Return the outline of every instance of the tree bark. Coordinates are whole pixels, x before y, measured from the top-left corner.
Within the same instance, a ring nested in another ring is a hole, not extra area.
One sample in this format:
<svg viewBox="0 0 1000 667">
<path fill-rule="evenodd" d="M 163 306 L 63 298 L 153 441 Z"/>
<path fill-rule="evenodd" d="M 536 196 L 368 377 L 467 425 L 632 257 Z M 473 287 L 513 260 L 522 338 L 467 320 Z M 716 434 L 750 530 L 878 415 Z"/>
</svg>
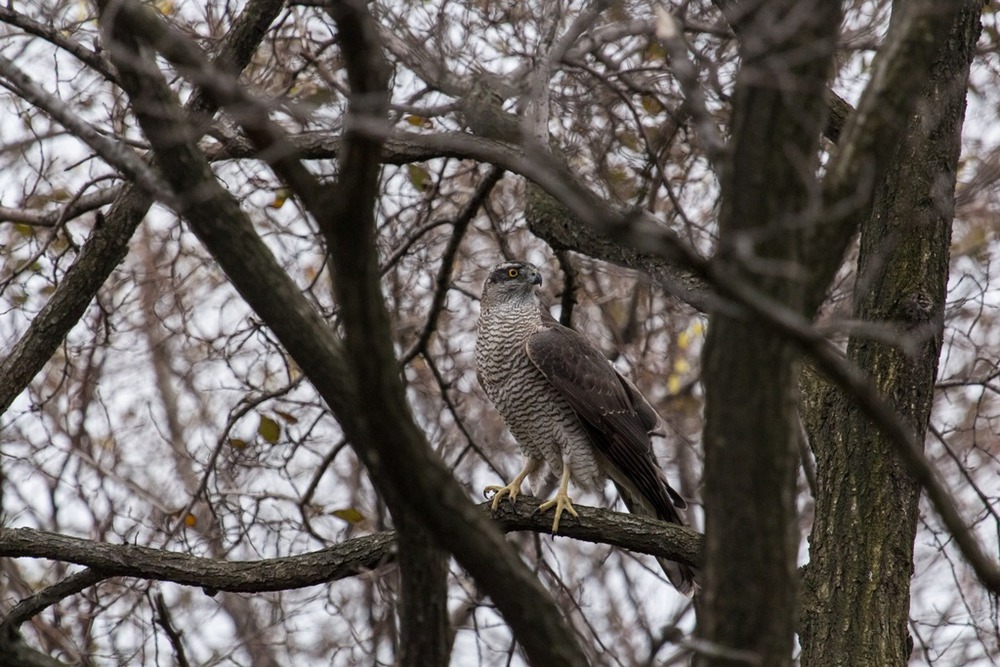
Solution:
<svg viewBox="0 0 1000 667">
<path fill-rule="evenodd" d="M 908 635 L 909 589 L 920 487 L 906 470 L 894 447 L 873 427 L 851 397 L 807 376 L 804 418 L 817 460 L 816 516 L 810 540 L 810 564 L 806 569 L 801 636 L 803 665 L 906 665 L 913 643 Z M 898 323 L 902 334 L 920 341 L 915 355 L 876 341 L 853 337 L 848 346 L 848 358 L 869 374 L 922 441 L 926 432 L 941 341 L 954 194 L 969 67 L 980 30 L 979 8 L 972 3 L 958 14 L 894 155 L 893 165 L 878 188 L 871 218 L 863 225 L 854 306 L 855 320 Z"/>
<path fill-rule="evenodd" d="M 448 555 L 431 538 L 430 534 L 416 521 L 408 515 L 394 516 L 397 525 L 398 559 L 400 570 L 400 585 L 399 608 L 400 630 L 399 664 L 405 667 L 445 667 L 449 664 L 451 637 L 447 604 Z"/>
<path fill-rule="evenodd" d="M 698 665 L 744 664 L 751 655 L 763 665 L 791 664 L 797 594 L 795 496 L 798 427 L 796 381 L 798 350 L 789 339 L 776 335 L 753 318 L 716 314 L 711 319 L 705 350 L 705 448 L 706 566 L 698 634 L 715 649 L 701 657 Z M 734 92 L 731 155 L 721 179 L 723 201 L 720 215 L 719 272 L 730 280 L 746 281 L 771 298 L 801 313 L 805 308 L 805 281 L 788 272 L 801 253 L 794 222 L 812 204 L 809 183 L 813 177 L 826 110 L 824 95 L 840 17 L 839 2 L 817 2 L 740 3 L 729 12 L 730 21 L 739 27 L 743 63 Z"/>
<path fill-rule="evenodd" d="M 128 577 L 170 582 L 203 588 L 208 592 L 225 591 L 244 593 L 290 590 L 332 583 L 397 562 L 402 547 L 397 546 L 397 532 L 387 531 L 350 539 L 318 551 L 257 561 L 230 561 L 129 544 L 111 544 L 27 528 L 0 528 L 0 558 L 37 558 L 76 564 L 90 569 L 101 576 L 85 583 L 84 588 L 110 577 Z M 654 519 L 609 510 L 576 505 L 581 520 L 560 527 L 560 536 L 672 559 L 697 567 L 702 564 L 702 536 L 694 530 Z M 537 510 L 542 501 L 531 496 L 520 496 L 517 503 L 503 503 L 494 511 L 488 501 L 480 504 L 476 510 L 504 532 L 527 531 L 551 535 L 552 519 Z M 82 587 L 67 592 L 65 579 L 51 595 L 38 594 L 20 602 L 0 619 L 0 632 L 7 626 L 17 626 L 68 595 L 77 593 Z"/>
</svg>

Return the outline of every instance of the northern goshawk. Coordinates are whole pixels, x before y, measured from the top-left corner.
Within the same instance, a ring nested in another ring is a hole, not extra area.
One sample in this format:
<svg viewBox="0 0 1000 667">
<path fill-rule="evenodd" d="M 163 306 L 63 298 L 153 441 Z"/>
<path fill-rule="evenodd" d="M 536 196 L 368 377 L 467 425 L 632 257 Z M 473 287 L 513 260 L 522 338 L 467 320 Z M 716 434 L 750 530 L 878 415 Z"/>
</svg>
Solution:
<svg viewBox="0 0 1000 667">
<path fill-rule="evenodd" d="M 687 504 L 668 484 L 654 457 L 650 435 L 660 418 L 630 380 L 619 374 L 598 349 L 579 333 L 558 323 L 541 304 L 537 289 L 543 281 L 539 270 L 528 262 L 512 261 L 494 266 L 484 282 L 475 353 L 479 381 L 516 440 L 527 463 L 509 485 L 487 487 L 484 493 L 494 492 L 492 506 L 495 510 L 505 495 L 514 503 L 526 478 L 535 486 L 544 464 L 561 479 L 556 496 L 541 505 L 542 512 L 555 507 L 553 533 L 557 533 L 562 512 L 577 516 L 568 492 L 570 480 L 582 488 L 596 488 L 610 476 L 630 513 L 684 525 L 678 509 Z M 685 565 L 664 559 L 658 559 L 671 584 L 680 592 L 690 596 L 695 588 L 693 571 Z"/>
</svg>

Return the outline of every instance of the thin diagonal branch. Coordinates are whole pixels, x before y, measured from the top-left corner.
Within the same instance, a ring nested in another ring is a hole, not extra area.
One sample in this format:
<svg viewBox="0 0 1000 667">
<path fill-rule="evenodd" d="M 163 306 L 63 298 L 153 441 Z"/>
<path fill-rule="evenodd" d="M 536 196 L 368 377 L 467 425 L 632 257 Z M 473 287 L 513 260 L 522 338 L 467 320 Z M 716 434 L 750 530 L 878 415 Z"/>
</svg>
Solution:
<svg viewBox="0 0 1000 667">
<path fill-rule="evenodd" d="M 6 615 L 0 624 L 0 634 L 6 634 L 45 609 L 94 585 L 108 578 L 109 575 L 94 569 L 89 568 L 67 577 L 56 584 L 47 587 L 35 594 L 18 602 Z"/>
<path fill-rule="evenodd" d="M 28 209 L 0 207 L 0 222 L 11 222 L 25 224 L 35 227 L 50 228 L 64 221 L 73 219 L 83 214 L 105 206 L 113 202 L 121 190 L 121 186 L 113 186 L 75 198 L 67 204 L 62 204 L 58 209 L 41 211 Z"/>
<path fill-rule="evenodd" d="M 172 192 L 163 186 L 157 175 L 141 157 L 122 143 L 113 141 L 86 122 L 66 103 L 49 93 L 7 58 L 0 54 L 0 75 L 16 90 L 18 95 L 51 117 L 97 153 L 103 159 L 157 199 L 172 206 L 176 203 Z"/>
<path fill-rule="evenodd" d="M 25 334 L 20 338 L 0 364 L 0 413 L 5 412 L 15 398 L 45 365 L 73 326 L 77 323 L 98 290 L 126 254 L 130 238 L 152 204 L 152 197 L 133 183 L 128 183 L 121 190 L 104 219 L 104 224 L 96 227 L 53 295 L 34 319 Z M 221 44 L 215 60 L 237 71 L 246 66 L 269 26 L 283 6 L 283 0 L 250 0 Z M 189 113 L 208 113 L 216 109 L 202 91 L 196 91 L 186 107 Z"/>
<path fill-rule="evenodd" d="M 0 9 L 0 22 L 20 28 L 27 33 L 44 39 L 69 53 L 101 75 L 109 81 L 115 81 L 115 75 L 109 64 L 99 53 L 84 46 L 77 41 L 72 39 L 62 32 L 51 27 L 40 23 L 29 17 L 12 9 L 9 5 L 2 5 Z"/>
<path fill-rule="evenodd" d="M 493 188 L 503 176 L 503 169 L 494 166 L 477 187 L 472 196 L 456 217 L 448 244 L 442 254 L 441 264 L 436 280 L 436 288 L 426 321 L 415 341 L 400 358 L 399 363 L 404 366 L 425 349 L 430 338 L 436 329 L 438 317 L 446 299 L 451 283 L 451 277 L 454 267 L 454 260 L 466 230 Z"/>
<path fill-rule="evenodd" d="M 332 408 L 391 508 L 408 507 L 489 593 L 529 655 L 543 664 L 581 665 L 586 660 L 552 599 L 499 533 L 476 510 L 443 463 L 431 450 L 411 419 L 402 391 L 384 383 L 400 382 L 390 340 L 386 355 L 387 322 L 370 320 L 372 315 L 386 317 L 378 282 L 379 270 L 370 236 L 372 231 L 371 209 L 379 143 L 359 132 L 371 126 L 384 135 L 384 122 L 355 116 L 349 122 L 340 172 L 349 177 L 332 189 L 299 193 L 330 241 L 341 312 L 350 344 L 340 341 L 278 264 L 232 196 L 218 184 L 203 155 L 196 149 L 166 83 L 137 43 L 144 33 L 121 18 L 123 5 L 131 15 L 143 13 L 137 2 L 100 2 L 107 43 L 122 82 L 163 173 L 177 192 L 199 192 L 199 199 L 183 201 L 183 214 L 245 299 L 269 326 Z M 370 67 L 356 68 L 353 57 L 367 61 L 372 49 L 343 41 L 370 38 L 366 26 L 350 24 L 365 14 L 354 2 L 331 5 L 338 23 L 342 49 L 349 66 L 353 98 L 374 117 L 379 98 L 371 91 L 376 71 Z M 382 416 L 374 425 L 358 405 L 382 405 Z M 269 137 L 250 134 L 251 141 L 267 142 Z"/>
</svg>

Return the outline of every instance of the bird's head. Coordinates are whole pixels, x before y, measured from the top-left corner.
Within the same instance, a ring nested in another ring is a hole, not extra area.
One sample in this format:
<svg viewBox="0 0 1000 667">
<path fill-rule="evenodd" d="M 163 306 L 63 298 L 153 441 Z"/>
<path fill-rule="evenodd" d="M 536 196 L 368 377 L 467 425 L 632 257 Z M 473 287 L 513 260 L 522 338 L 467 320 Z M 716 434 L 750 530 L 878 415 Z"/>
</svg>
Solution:
<svg viewBox="0 0 1000 667">
<path fill-rule="evenodd" d="M 483 290 L 483 303 L 492 304 L 511 300 L 524 301 L 533 301 L 537 294 L 536 288 L 542 284 L 542 276 L 538 268 L 529 263 L 521 261 L 511 261 L 498 264 L 491 269 L 484 283 Z"/>
</svg>

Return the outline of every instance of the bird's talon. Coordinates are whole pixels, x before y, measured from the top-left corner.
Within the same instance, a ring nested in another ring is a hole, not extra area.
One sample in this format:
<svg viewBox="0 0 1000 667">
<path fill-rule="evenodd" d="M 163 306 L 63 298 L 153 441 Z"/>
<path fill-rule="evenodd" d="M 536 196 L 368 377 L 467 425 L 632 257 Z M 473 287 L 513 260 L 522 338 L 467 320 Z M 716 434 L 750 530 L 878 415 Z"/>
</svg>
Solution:
<svg viewBox="0 0 1000 667">
<path fill-rule="evenodd" d="M 579 519 L 579 515 L 573 506 L 571 498 L 567 494 L 560 492 L 553 498 L 539 505 L 536 511 L 543 512 L 555 507 L 555 515 L 553 523 L 552 532 L 557 534 L 562 513 L 566 512 Z"/>
<path fill-rule="evenodd" d="M 485 488 L 483 492 L 484 496 L 489 499 L 488 493 L 493 492 L 491 507 L 493 511 L 497 510 L 500 502 L 505 496 L 509 496 L 511 503 L 515 503 L 516 499 L 519 494 L 519 489 L 512 486 L 514 485 L 502 486 L 490 485 Z"/>
</svg>

